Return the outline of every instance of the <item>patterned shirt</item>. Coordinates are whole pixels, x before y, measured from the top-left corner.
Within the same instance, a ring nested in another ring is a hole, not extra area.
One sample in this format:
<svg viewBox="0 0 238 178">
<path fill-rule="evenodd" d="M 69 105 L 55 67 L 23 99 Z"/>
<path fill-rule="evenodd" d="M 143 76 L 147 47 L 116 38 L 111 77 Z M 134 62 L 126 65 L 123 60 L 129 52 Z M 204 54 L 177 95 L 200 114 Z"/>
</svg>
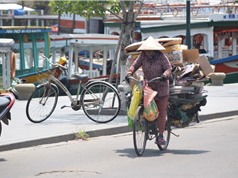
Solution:
<svg viewBox="0 0 238 178">
<path fill-rule="evenodd" d="M 140 56 L 136 59 L 129 69 L 129 73 L 130 71 L 132 74 L 141 67 L 142 67 L 144 74 L 144 79 L 149 80 L 150 80 L 156 77 L 161 77 L 162 75 L 168 78 L 170 77 L 172 69 L 171 65 L 168 59 L 162 52 L 158 51 L 155 54 L 150 57 L 146 56 L 144 52 L 142 52 Z M 169 80 L 164 81 L 154 82 L 148 84 L 153 90 L 158 92 L 157 97 L 163 97 L 168 95 L 169 93 Z"/>
</svg>

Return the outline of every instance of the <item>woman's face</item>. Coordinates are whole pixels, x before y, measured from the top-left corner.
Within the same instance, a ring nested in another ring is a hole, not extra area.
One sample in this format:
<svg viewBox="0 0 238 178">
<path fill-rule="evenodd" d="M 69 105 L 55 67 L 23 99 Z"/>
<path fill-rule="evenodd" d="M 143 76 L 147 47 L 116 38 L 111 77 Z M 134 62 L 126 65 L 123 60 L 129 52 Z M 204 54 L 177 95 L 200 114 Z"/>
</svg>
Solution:
<svg viewBox="0 0 238 178">
<path fill-rule="evenodd" d="M 150 56 L 155 52 L 151 50 L 150 50 L 146 50 L 144 51 L 146 56 Z"/>
</svg>

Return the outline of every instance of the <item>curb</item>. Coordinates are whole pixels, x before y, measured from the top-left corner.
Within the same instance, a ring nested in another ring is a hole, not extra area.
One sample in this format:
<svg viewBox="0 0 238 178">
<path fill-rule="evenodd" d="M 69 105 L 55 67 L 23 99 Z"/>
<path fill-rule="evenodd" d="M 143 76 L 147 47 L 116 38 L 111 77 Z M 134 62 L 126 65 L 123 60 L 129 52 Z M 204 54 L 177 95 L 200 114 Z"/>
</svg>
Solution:
<svg viewBox="0 0 238 178">
<path fill-rule="evenodd" d="M 213 119 L 227 117 L 231 116 L 238 115 L 238 110 L 234 110 L 236 111 L 230 111 L 217 113 L 204 115 L 199 115 L 199 119 L 202 121 Z"/>
<path fill-rule="evenodd" d="M 37 146 L 45 144 L 50 144 L 54 143 L 65 142 L 76 139 L 74 134 L 73 133 L 71 134 L 61 135 L 57 136 L 39 139 L 29 141 L 25 141 L 11 144 L 5 145 L 0 146 L 0 152 L 5 151 L 9 151 L 11 150 L 24 148 Z M 126 125 L 124 126 L 123 126 L 112 128 L 103 129 L 99 130 L 89 131 L 85 132 L 89 135 L 90 138 L 95 137 L 110 135 L 118 134 L 123 133 L 129 132 L 132 130 Z"/>
<path fill-rule="evenodd" d="M 67 135 L 62 135 L 46 138 L 39 139 L 28 141 L 27 141 L 16 143 L 5 145 L 0 146 L 0 152 L 3 151 L 8 151 L 16 149 L 31 147 L 37 146 L 45 144 L 50 144 L 54 143 L 65 142 L 76 139 L 74 134 L 65 134 Z M 112 128 L 102 129 L 90 131 L 86 131 L 90 138 L 95 137 L 110 135 L 118 134 L 123 133 L 130 132 L 133 130 L 126 125 L 124 126 L 123 126 Z M 212 114 L 203 115 L 199 115 L 199 117 L 200 121 L 204 121 L 208 120 L 215 119 L 232 116 L 237 115 L 238 115 L 238 110 L 234 111 L 230 111 Z"/>
</svg>

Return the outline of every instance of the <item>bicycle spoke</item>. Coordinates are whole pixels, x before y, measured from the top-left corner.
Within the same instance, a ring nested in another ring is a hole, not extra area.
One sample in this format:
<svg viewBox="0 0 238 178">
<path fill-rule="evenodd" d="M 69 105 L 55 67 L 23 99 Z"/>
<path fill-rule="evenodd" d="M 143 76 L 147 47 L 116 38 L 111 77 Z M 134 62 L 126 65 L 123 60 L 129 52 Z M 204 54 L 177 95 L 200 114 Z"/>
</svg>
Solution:
<svg viewBox="0 0 238 178">
<path fill-rule="evenodd" d="M 148 132 L 147 129 L 147 123 L 145 119 L 143 117 L 143 108 L 139 106 L 137 109 L 135 117 L 133 121 L 133 138 L 134 148 L 137 155 L 140 156 L 143 154 L 146 146 Z"/>
<path fill-rule="evenodd" d="M 45 120 L 51 115 L 55 108 L 58 100 L 58 95 L 57 91 L 54 87 L 48 86 L 42 86 L 38 88 L 37 88 L 30 98 L 29 99 L 27 103 L 26 112 L 28 118 L 31 122 L 35 123 L 39 123 Z"/>
<path fill-rule="evenodd" d="M 99 123 L 106 123 L 112 121 L 118 114 L 120 110 L 120 99 L 118 94 L 114 87 L 108 83 L 106 82 L 96 82 L 89 85 L 82 95 L 83 108 L 86 115 L 92 120 Z"/>
</svg>

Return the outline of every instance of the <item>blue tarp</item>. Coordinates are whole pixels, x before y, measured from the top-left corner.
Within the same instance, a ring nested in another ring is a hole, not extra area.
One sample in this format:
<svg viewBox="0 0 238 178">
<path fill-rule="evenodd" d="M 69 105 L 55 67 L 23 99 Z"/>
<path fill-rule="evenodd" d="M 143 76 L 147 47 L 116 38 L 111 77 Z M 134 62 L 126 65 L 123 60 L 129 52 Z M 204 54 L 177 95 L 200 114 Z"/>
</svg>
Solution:
<svg viewBox="0 0 238 178">
<path fill-rule="evenodd" d="M 25 13 L 24 9 L 15 9 L 14 11 L 14 15 L 17 15 L 15 16 L 19 15 L 20 16 L 25 14 Z"/>
</svg>

